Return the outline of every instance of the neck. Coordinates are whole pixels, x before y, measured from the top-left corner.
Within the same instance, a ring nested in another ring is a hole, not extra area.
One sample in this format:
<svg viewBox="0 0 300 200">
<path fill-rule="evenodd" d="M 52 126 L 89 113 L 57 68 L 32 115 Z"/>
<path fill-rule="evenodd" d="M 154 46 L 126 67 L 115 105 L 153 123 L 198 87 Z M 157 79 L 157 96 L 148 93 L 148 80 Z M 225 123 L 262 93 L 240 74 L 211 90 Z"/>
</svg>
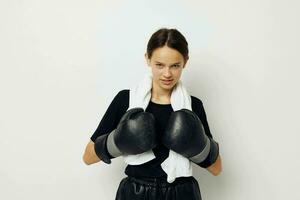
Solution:
<svg viewBox="0 0 300 200">
<path fill-rule="evenodd" d="M 158 87 L 153 81 L 152 86 L 151 93 L 152 99 L 159 100 L 157 101 L 164 100 L 168 100 L 170 99 L 172 90 L 168 90 Z"/>
</svg>

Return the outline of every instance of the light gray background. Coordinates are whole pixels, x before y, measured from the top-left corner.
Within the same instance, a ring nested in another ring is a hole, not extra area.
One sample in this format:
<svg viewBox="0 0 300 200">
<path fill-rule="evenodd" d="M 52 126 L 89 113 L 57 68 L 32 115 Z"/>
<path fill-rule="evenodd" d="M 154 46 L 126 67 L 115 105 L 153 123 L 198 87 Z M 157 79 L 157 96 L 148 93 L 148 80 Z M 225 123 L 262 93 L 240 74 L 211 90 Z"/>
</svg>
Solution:
<svg viewBox="0 0 300 200">
<path fill-rule="evenodd" d="M 205 170 L 194 165 L 194 174 L 200 185 L 203 199 L 244 200 L 286 199 L 295 200 L 300 198 L 299 187 L 299 110 L 299 71 L 299 50 L 300 40 L 299 15 L 300 3 L 295 0 L 270 0 L 164 1 L 153 0 L 149 1 L 51 0 L 0 0 L 0 7 L 0 135 L 0 199 L 45 199 L 114 199 L 119 182 L 124 175 L 125 164 L 121 158 L 114 159 L 111 165 L 100 163 L 88 166 L 83 163 L 82 158 L 84 149 L 110 103 L 119 90 L 124 89 L 137 82 L 147 69 L 144 57 L 147 42 L 152 33 L 161 27 L 177 28 L 185 35 L 190 47 L 190 60 L 181 78 L 191 93 L 203 101 L 212 134 L 219 143 L 223 162 L 223 172 L 215 177 Z"/>
</svg>

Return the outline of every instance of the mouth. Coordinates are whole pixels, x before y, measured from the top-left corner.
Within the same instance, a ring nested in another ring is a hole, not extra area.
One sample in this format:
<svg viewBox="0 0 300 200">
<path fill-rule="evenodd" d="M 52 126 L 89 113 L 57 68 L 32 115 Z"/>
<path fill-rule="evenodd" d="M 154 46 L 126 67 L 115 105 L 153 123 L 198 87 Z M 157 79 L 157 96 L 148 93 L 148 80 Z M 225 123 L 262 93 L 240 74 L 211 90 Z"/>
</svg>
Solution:
<svg viewBox="0 0 300 200">
<path fill-rule="evenodd" d="M 167 80 L 165 80 L 161 79 L 162 83 L 166 85 L 170 85 L 172 83 L 173 79 Z"/>
</svg>

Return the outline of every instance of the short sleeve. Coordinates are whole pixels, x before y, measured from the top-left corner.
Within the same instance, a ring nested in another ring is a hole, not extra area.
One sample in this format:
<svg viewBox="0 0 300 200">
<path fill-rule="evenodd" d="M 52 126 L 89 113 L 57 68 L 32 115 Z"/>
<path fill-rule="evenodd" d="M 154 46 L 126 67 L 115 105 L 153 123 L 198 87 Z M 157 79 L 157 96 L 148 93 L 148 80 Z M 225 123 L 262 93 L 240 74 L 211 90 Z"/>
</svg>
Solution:
<svg viewBox="0 0 300 200">
<path fill-rule="evenodd" d="M 198 98 L 193 96 L 191 96 L 192 100 L 192 108 L 193 112 L 195 112 L 201 121 L 204 127 L 205 132 L 208 137 L 213 138 L 213 137 L 210 131 L 209 125 L 207 119 L 206 113 L 204 109 L 202 101 Z"/>
<path fill-rule="evenodd" d="M 122 99 L 121 92 L 122 91 L 119 91 L 110 104 L 102 118 L 97 128 L 91 137 L 91 139 L 94 143 L 96 139 L 96 138 L 104 134 L 109 133 L 117 127 L 117 125 L 119 117 L 119 106 Z"/>
</svg>

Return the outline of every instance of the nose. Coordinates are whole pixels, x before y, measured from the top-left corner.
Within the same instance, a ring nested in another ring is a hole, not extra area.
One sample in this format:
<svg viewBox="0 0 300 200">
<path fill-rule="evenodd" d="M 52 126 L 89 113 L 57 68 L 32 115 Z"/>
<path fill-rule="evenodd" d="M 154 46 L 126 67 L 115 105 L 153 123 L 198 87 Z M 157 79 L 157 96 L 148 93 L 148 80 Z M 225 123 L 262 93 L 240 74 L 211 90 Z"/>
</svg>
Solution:
<svg viewBox="0 0 300 200">
<path fill-rule="evenodd" d="M 166 67 L 163 73 L 163 76 L 166 77 L 170 77 L 171 75 L 170 68 Z"/>
</svg>

